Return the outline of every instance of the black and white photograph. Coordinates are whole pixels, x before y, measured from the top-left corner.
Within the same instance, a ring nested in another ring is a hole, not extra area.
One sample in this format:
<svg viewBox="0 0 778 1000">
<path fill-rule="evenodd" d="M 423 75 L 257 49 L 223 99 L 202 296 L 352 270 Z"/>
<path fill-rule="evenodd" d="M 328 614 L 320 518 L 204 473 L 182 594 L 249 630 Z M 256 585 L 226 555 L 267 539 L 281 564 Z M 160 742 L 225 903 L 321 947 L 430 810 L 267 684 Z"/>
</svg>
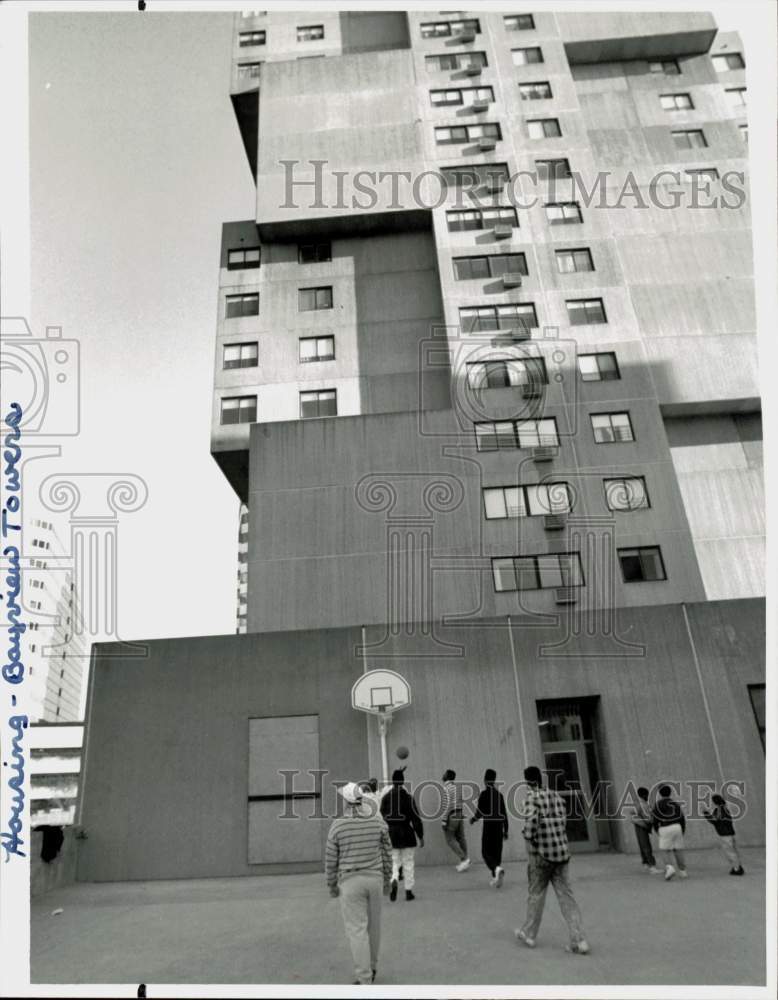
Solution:
<svg viewBox="0 0 778 1000">
<path fill-rule="evenodd" d="M 28 997 L 612 997 L 765 999 L 776 996 L 775 604 L 775 564 L 766 541 L 776 457 L 770 379 L 776 368 L 776 10 L 767 0 L 725 4 L 551 1 L 439 11 L 412 4 L 267 0 L 265 10 L 233 2 L 0 2 L 0 421 L 0 759 L 0 995 Z"/>
</svg>

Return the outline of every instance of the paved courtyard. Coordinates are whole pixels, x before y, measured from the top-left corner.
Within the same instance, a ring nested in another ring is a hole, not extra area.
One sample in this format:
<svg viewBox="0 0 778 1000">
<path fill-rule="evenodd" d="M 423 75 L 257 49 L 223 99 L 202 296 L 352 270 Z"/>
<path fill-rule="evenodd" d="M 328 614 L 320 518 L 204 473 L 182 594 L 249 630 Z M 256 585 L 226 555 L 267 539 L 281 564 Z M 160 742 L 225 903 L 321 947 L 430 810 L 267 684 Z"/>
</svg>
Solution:
<svg viewBox="0 0 778 1000">
<path fill-rule="evenodd" d="M 764 851 L 744 850 L 745 877 L 729 877 L 723 857 L 715 850 L 688 852 L 689 880 L 668 882 L 644 872 L 634 855 L 604 854 L 574 857 L 571 870 L 593 954 L 583 957 L 565 954 L 566 933 L 552 892 L 549 896 L 536 950 L 517 947 L 512 932 L 524 916 L 525 865 L 509 865 L 505 886 L 497 892 L 488 886 L 488 874 L 480 862 L 461 875 L 450 868 L 420 868 L 417 872 L 417 901 L 384 904 L 379 984 L 528 984 L 551 985 L 605 984 L 764 985 Z M 320 875 L 130 883 L 77 884 L 32 900 L 31 977 L 32 983 L 85 983 L 348 984 L 354 980 L 337 901 L 329 898 Z"/>
</svg>

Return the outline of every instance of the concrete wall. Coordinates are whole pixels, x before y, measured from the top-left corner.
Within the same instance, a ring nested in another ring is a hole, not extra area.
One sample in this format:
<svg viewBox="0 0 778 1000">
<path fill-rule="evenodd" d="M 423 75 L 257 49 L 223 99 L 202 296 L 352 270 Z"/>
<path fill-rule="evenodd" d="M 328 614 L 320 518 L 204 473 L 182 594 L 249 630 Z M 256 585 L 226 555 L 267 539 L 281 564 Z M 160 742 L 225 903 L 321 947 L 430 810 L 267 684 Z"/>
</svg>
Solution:
<svg viewBox="0 0 778 1000">
<path fill-rule="evenodd" d="M 96 646 L 84 778 L 82 824 L 89 838 L 81 843 L 77 878 L 88 881 L 245 875 L 257 870 L 248 864 L 248 719 L 261 717 L 319 714 L 321 767 L 340 777 L 367 774 L 364 718 L 343 710 L 343 696 L 362 670 L 341 632 L 272 636 L 244 635 L 151 641 L 147 658 L 121 659 L 119 645 Z M 335 790 L 329 785 L 323 789 L 322 809 L 331 815 L 335 802 Z M 284 865 L 272 865 L 272 871 L 285 871 Z"/>
<path fill-rule="evenodd" d="M 761 415 L 755 414 L 668 418 L 665 422 L 671 453 L 690 526 L 707 596 L 711 601 L 743 596 L 762 596 L 765 591 L 765 503 L 763 469 L 763 449 Z"/>
<path fill-rule="evenodd" d="M 575 352 L 566 341 L 532 345 L 545 360 L 550 380 L 542 399 L 527 403 L 517 388 L 471 391 L 464 384 L 466 362 L 483 356 L 477 346 L 452 360 L 457 409 L 266 425 L 253 428 L 250 460 L 248 626 L 250 631 L 329 627 L 464 615 L 493 615 L 554 610 L 554 590 L 495 593 L 491 564 L 492 557 L 581 551 L 586 584 L 578 599 L 585 608 L 701 600 L 704 592 L 661 418 L 651 392 L 651 370 L 626 349 L 620 380 L 584 383 L 578 379 Z M 547 532 L 542 516 L 485 520 L 481 488 L 557 481 L 568 482 L 576 499 L 565 531 Z M 537 415 L 556 418 L 560 436 L 560 452 L 551 464 L 536 464 L 529 449 L 475 450 L 474 420 L 526 419 Z M 615 548 L 659 544 L 668 576 L 665 581 L 624 584 L 616 563 Z M 645 476 L 651 507 L 629 512 L 610 512 L 605 503 L 603 480 L 624 474 Z M 636 439 L 631 443 L 597 444 L 592 434 L 591 413 L 628 410 Z M 409 572 L 422 573 L 422 557 L 404 532 L 429 531 L 430 582 L 405 585 L 398 559 L 408 561 Z M 440 508 L 428 491 L 439 480 L 453 494 Z M 382 509 L 370 492 L 385 489 L 397 496 L 391 509 Z M 510 356 L 517 348 L 493 348 L 487 357 Z M 402 519 L 422 518 L 414 530 Z"/>
<path fill-rule="evenodd" d="M 609 633 L 603 620 L 513 618 L 515 671 L 506 619 L 480 619 L 476 627 L 434 627 L 434 632 L 391 637 L 383 627 L 367 628 L 368 665 L 397 667 L 412 685 L 412 705 L 396 715 L 389 736 L 390 747 L 410 746 L 409 777 L 415 782 L 439 779 L 444 767 L 455 767 L 460 779 L 479 781 L 486 766 L 493 766 L 508 785 L 520 780 L 524 766 L 539 759 L 537 700 L 597 697 L 600 777 L 613 783 L 612 799 L 618 799 L 628 781 L 651 785 L 663 780 L 720 782 L 714 739 L 725 779 L 745 780 L 748 811 L 737 827 L 742 844 L 764 844 L 764 757 L 746 686 L 764 682 L 764 603 L 758 600 L 688 605 L 689 622 L 703 680 L 700 684 L 681 606 L 621 609 Z M 90 730 L 82 822 L 89 838 L 81 843 L 78 876 L 81 881 L 240 875 L 278 871 L 278 866 L 247 865 L 247 722 L 251 717 L 319 714 L 321 767 L 326 769 L 324 809 L 330 816 L 335 799 L 330 783 L 380 773 L 377 734 L 350 706 L 349 689 L 362 670 L 360 629 L 151 641 L 147 660 L 121 660 L 118 646 L 97 646 L 88 725 Z M 421 863 L 450 862 L 436 819 L 430 819 Z M 610 824 L 610 837 L 617 848 L 634 852 L 634 838 L 626 820 Z M 689 846 L 715 845 L 709 825 L 702 820 L 689 823 Z M 518 819 L 506 849 L 509 861 L 522 856 Z M 708 728 L 703 691 L 714 723 Z"/>
<path fill-rule="evenodd" d="M 76 879 L 79 846 L 84 842 L 76 838 L 76 829 L 67 825 L 63 829 L 64 839 L 60 852 L 56 858 L 49 862 L 42 861 L 40 856 L 43 838 L 42 831 L 33 830 L 31 836 L 30 859 L 30 895 L 35 897 L 74 883 Z"/>
</svg>

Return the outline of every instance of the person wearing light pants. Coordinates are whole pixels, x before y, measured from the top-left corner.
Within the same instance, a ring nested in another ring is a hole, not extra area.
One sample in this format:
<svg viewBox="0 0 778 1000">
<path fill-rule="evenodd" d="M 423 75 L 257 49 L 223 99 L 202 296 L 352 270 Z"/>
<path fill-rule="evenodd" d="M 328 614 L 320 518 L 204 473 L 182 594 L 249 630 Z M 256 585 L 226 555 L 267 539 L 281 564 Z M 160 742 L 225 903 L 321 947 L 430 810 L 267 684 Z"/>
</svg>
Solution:
<svg viewBox="0 0 778 1000">
<path fill-rule="evenodd" d="M 413 891 L 415 884 L 415 865 L 414 861 L 416 846 L 423 847 L 423 825 L 413 797 L 404 786 L 404 768 L 394 770 L 392 777 L 392 786 L 381 801 L 381 813 L 387 823 L 392 850 L 392 864 L 390 901 L 394 902 L 397 897 L 400 868 L 402 868 L 405 887 L 405 899 L 410 902 L 416 898 Z"/>
<path fill-rule="evenodd" d="M 371 803 L 363 808 L 361 788 L 354 782 L 350 782 L 338 790 L 346 803 L 344 815 L 335 819 L 329 829 L 325 853 L 325 875 L 330 895 L 340 899 L 343 922 L 353 959 L 357 985 L 366 985 L 375 981 L 380 947 L 381 894 L 388 894 L 392 867 L 391 847 L 387 825 Z"/>
<path fill-rule="evenodd" d="M 455 869 L 459 872 L 466 871 L 471 865 L 465 832 L 465 822 L 463 814 L 462 789 L 456 782 L 456 771 L 447 768 L 442 777 L 443 786 L 442 819 L 442 827 L 447 845 L 459 859 Z"/>
<path fill-rule="evenodd" d="M 721 848 L 730 865 L 730 875 L 743 875 L 744 871 L 736 844 L 734 824 L 730 813 L 722 796 L 718 794 L 713 794 L 711 799 L 713 806 L 712 810 L 703 813 L 708 822 L 713 826 L 718 836 Z"/>
</svg>

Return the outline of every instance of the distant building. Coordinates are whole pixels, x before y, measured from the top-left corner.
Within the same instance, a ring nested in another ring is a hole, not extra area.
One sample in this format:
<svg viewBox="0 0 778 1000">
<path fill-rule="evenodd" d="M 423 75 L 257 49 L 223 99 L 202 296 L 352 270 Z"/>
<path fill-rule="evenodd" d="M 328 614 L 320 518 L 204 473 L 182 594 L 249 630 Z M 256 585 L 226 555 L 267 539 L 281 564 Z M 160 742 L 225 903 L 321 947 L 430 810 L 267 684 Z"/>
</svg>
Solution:
<svg viewBox="0 0 778 1000">
<path fill-rule="evenodd" d="M 80 624 L 78 602 L 69 560 L 53 523 L 42 519 L 31 519 L 27 524 L 24 545 L 23 597 L 27 628 L 26 666 L 27 670 L 25 693 L 28 699 L 27 713 L 31 721 L 62 722 L 76 722 L 82 719 L 83 682 L 88 670 L 89 646 L 84 638 Z"/>
<path fill-rule="evenodd" d="M 48 825 L 57 826 L 72 825 L 76 820 L 78 792 L 81 770 L 82 747 L 84 728 L 80 725 L 40 722 L 31 726 L 28 731 L 28 743 L 30 754 L 30 820 L 32 826 Z"/>
<path fill-rule="evenodd" d="M 242 503 L 240 507 L 239 522 L 238 547 L 237 592 L 237 623 L 236 632 L 240 634 L 247 632 L 247 570 L 248 548 L 248 520 L 249 514 L 247 506 Z"/>
</svg>

